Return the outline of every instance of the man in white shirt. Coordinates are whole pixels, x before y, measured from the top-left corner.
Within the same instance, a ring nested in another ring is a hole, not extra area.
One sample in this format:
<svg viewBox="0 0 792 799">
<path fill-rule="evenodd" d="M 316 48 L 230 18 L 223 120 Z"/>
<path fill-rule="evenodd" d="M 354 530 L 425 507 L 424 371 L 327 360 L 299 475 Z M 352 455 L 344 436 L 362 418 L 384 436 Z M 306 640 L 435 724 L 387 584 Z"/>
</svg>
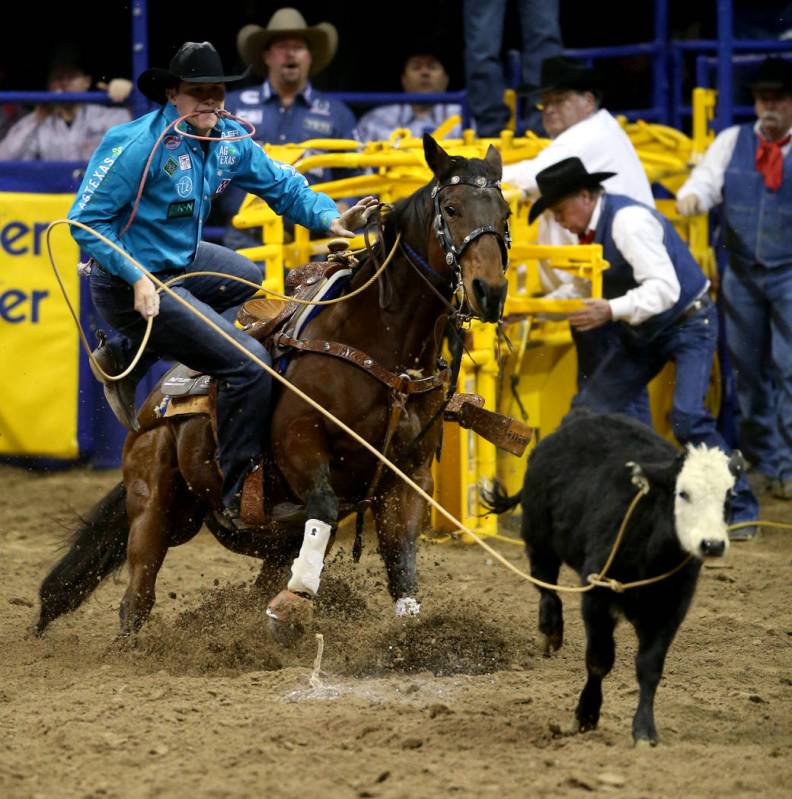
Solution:
<svg viewBox="0 0 792 799">
<path fill-rule="evenodd" d="M 392 104 L 375 108 L 362 116 L 357 125 L 357 136 L 362 142 L 387 140 L 396 129 L 407 128 L 415 138 L 421 138 L 425 132 L 432 133 L 448 118 L 463 113 L 459 104 L 413 104 Z M 449 77 L 444 66 L 437 56 L 428 51 L 415 51 L 405 61 L 401 77 L 401 84 L 404 92 L 427 94 L 444 92 L 448 89 Z M 450 137 L 461 137 L 461 123 L 448 132 Z"/>
<path fill-rule="evenodd" d="M 741 414 L 740 444 L 752 465 L 755 486 L 760 490 L 769 490 L 778 498 L 792 500 L 792 229 L 792 63 L 775 57 L 764 60 L 752 85 L 757 121 L 727 128 L 718 135 L 677 196 L 677 208 L 684 216 L 702 213 L 722 202 L 724 243 L 729 259 L 721 284 L 728 350 L 736 379 L 736 392 Z"/>
<path fill-rule="evenodd" d="M 592 242 L 601 244 L 610 268 L 603 273 L 603 298 L 585 299 L 585 309 L 569 315 L 570 324 L 579 331 L 591 331 L 617 321 L 609 350 L 573 403 L 600 412 L 628 412 L 630 402 L 670 360 L 675 363 L 676 375 L 670 422 L 679 443 L 707 444 L 729 451 L 704 403 L 718 337 L 717 312 L 708 295 L 709 282 L 670 222 L 655 210 L 623 195 L 604 193 L 602 183 L 613 175 L 608 172 L 588 173 L 580 159 L 572 157 L 562 161 L 538 173 L 537 181 L 541 196 L 531 209 L 529 221 L 548 208 L 561 226 L 580 237 L 592 233 Z M 729 522 L 756 521 L 759 506 L 742 474 L 735 489 Z M 743 540 L 754 537 L 758 529 L 754 526 L 735 531 L 733 538 Z"/>
<path fill-rule="evenodd" d="M 601 88 L 598 73 L 576 59 L 560 56 L 547 59 L 542 63 L 540 92 L 543 126 L 553 141 L 534 158 L 503 167 L 503 182 L 517 186 L 532 200 L 539 194 L 536 177 L 540 171 L 566 158 L 578 157 L 590 172 L 609 172 L 613 175 L 605 181 L 608 191 L 626 196 L 652 207 L 654 202 L 649 181 L 631 142 L 617 121 L 607 110 L 600 108 Z M 583 334 L 573 330 L 578 360 L 578 388 L 582 387 L 605 354 L 608 337 L 605 331 Z M 591 293 L 588 282 L 574 278 L 567 273 L 546 268 L 540 264 L 540 277 L 549 297 L 559 298 L 587 296 Z M 580 243 L 578 238 L 555 222 L 551 215 L 545 214 L 539 219 L 538 244 L 563 245 Z M 638 417 L 650 425 L 648 395 L 643 391 L 637 400 L 641 410 Z"/>
</svg>

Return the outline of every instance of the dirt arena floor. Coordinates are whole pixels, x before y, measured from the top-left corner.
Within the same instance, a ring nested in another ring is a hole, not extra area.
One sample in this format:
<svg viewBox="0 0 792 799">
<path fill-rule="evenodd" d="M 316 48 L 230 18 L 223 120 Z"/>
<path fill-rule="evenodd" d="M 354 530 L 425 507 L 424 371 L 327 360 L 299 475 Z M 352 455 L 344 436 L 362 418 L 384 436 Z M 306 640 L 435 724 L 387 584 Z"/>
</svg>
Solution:
<svg viewBox="0 0 792 799">
<path fill-rule="evenodd" d="M 384 584 L 384 572 L 370 537 L 360 566 L 351 563 L 351 529 L 343 529 L 328 565 L 316 624 L 326 643 L 319 685 L 308 682 L 317 645 L 312 635 L 295 651 L 282 650 L 266 637 L 263 600 L 252 591 L 257 562 L 224 550 L 206 531 L 168 556 L 158 581 L 158 601 L 151 622 L 135 640 L 116 641 L 117 609 L 127 578 L 109 579 L 77 613 L 57 621 L 40 641 L 28 632 L 36 612 L 38 584 L 54 560 L 63 533 L 118 479 L 118 474 L 78 470 L 44 476 L 0 466 L 0 797 L 373 797 L 602 796 L 641 797 L 789 797 L 792 776 L 792 532 L 766 531 L 759 542 L 735 545 L 725 560 L 704 568 L 695 603 L 670 652 L 655 708 L 662 743 L 655 749 L 633 750 L 629 728 L 638 696 L 633 671 L 634 637 L 628 624 L 617 629 L 617 666 L 607 681 L 600 729 L 581 736 L 565 734 L 584 678 L 582 629 L 575 598 L 566 598 L 567 641 L 557 656 L 542 658 L 535 644 L 537 594 L 474 546 L 421 543 L 419 563 L 424 611 L 418 622 L 396 623 Z M 792 522 L 792 504 L 766 502 L 764 517 Z M 498 544 L 509 558 L 526 563 L 520 547 Z"/>
</svg>

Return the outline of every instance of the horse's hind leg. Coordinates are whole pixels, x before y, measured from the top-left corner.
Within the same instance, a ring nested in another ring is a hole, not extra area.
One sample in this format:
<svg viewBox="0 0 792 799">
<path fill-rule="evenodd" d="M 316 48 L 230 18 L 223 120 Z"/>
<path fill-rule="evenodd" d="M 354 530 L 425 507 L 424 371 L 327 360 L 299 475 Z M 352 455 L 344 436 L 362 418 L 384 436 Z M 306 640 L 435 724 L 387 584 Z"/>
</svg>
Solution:
<svg viewBox="0 0 792 799">
<path fill-rule="evenodd" d="M 172 431 L 164 425 L 139 435 L 125 454 L 124 480 L 127 486 L 127 509 L 130 525 L 127 553 L 130 578 L 120 609 L 120 631 L 123 636 L 138 631 L 147 618 L 154 604 L 156 579 L 169 545 L 185 542 L 200 529 L 204 513 L 199 501 L 190 494 L 177 468 L 176 448 Z"/>
<path fill-rule="evenodd" d="M 416 598 L 417 590 L 416 544 L 418 534 L 427 520 L 427 502 L 409 486 L 398 479 L 387 487 L 373 507 L 380 552 L 384 562 L 388 579 L 389 592 L 395 601 L 395 611 L 398 616 L 417 615 L 421 608 Z M 429 464 L 425 465 L 411 475 L 412 479 L 431 496 L 433 489 L 433 481 Z"/>
</svg>

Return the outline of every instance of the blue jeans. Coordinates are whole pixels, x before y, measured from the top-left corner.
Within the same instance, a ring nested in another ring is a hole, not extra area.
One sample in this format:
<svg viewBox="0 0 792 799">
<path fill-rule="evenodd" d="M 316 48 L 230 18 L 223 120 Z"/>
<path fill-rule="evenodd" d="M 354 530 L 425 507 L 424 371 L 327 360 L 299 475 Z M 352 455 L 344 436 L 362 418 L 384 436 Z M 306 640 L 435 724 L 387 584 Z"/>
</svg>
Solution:
<svg viewBox="0 0 792 799">
<path fill-rule="evenodd" d="M 598 412 L 628 412 L 628 406 L 669 361 L 675 362 L 676 374 L 671 415 L 672 430 L 680 444 L 704 444 L 729 452 L 729 448 L 718 431 L 714 419 L 705 408 L 705 397 L 710 380 L 713 358 L 717 347 L 718 331 L 717 312 L 714 305 L 709 305 L 682 322 L 668 326 L 649 342 L 639 340 L 625 325 L 620 336 L 616 338 L 610 351 L 573 404 L 589 407 Z M 741 474 L 735 487 L 736 494 L 732 501 L 730 522 L 752 521 L 758 519 L 758 503 L 749 486 L 745 476 Z"/>
<path fill-rule="evenodd" d="M 498 136 L 508 121 L 509 111 L 503 100 L 505 85 L 501 57 L 504 22 L 506 14 L 507 0 L 464 0 L 463 8 L 466 82 L 471 113 L 476 123 L 478 135 L 484 137 Z M 559 22 L 558 0 L 518 0 L 518 4 L 522 41 L 522 80 L 524 88 L 531 91 L 539 87 L 541 63 L 547 58 L 561 54 L 562 47 Z"/>
<path fill-rule="evenodd" d="M 223 475 L 223 501 L 228 507 L 238 500 L 244 478 L 262 453 L 262 445 L 269 422 L 271 377 L 169 295 L 163 292 L 160 296 L 160 312 L 155 318 L 147 348 L 130 377 L 137 382 L 159 358 L 176 360 L 195 370 L 212 375 L 217 379 L 217 420 L 219 444 L 219 462 Z M 233 322 L 238 306 L 255 293 L 255 289 L 237 282 L 216 277 L 201 276 L 182 280 L 171 286 L 175 293 L 201 312 L 258 358 L 270 365 L 270 358 L 263 345 L 234 326 Z M 98 313 L 117 333 L 107 340 L 118 363 L 124 368 L 130 363 L 141 342 L 145 329 L 145 319 L 133 308 L 133 286 L 95 266 L 91 273 L 91 294 Z M 185 269 L 157 273 L 160 280 L 197 271 L 215 271 L 261 283 L 262 270 L 246 258 L 218 245 L 200 242 L 193 263 Z"/>
<path fill-rule="evenodd" d="M 735 379 L 737 396 L 741 417 L 739 438 L 741 447 L 756 470 L 768 476 L 786 481 L 792 479 L 792 266 L 769 269 L 757 264 L 748 266 L 732 260 L 723 275 L 722 290 L 726 328 L 726 339 Z"/>
<path fill-rule="evenodd" d="M 577 359 L 577 384 L 578 392 L 582 391 L 585 385 L 610 350 L 611 342 L 619 337 L 619 323 L 610 323 L 599 328 L 582 333 L 571 326 L 571 334 L 576 347 Z M 645 386 L 629 403 L 624 412 L 651 428 L 652 422 L 648 391 Z"/>
</svg>

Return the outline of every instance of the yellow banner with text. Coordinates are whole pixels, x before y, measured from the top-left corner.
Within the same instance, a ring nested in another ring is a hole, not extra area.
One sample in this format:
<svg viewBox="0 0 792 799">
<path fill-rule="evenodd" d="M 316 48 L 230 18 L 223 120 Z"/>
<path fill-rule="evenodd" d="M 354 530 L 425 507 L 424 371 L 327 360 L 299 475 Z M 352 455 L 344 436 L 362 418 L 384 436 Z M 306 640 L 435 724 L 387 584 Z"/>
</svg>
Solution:
<svg viewBox="0 0 792 799">
<path fill-rule="evenodd" d="M 48 457 L 68 459 L 78 457 L 78 415 L 79 347 L 77 330 L 62 296 L 49 260 L 46 243 L 46 230 L 51 221 L 65 217 L 74 197 L 64 194 L 12 193 L 0 192 L 0 455 Z M 79 253 L 67 225 L 55 229 L 51 236 L 54 257 L 75 309 L 79 309 L 79 282 L 76 266 Z"/>
</svg>

